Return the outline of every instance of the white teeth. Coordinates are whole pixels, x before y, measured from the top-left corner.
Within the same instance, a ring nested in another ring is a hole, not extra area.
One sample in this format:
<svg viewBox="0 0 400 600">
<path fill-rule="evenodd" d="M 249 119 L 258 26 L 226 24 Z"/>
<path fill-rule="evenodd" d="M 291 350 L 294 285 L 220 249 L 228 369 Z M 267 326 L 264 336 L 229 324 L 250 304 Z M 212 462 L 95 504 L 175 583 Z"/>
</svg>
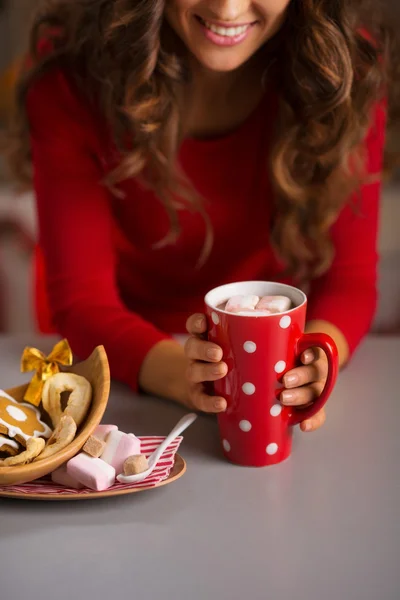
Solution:
<svg viewBox="0 0 400 600">
<path fill-rule="evenodd" d="M 203 23 L 208 29 L 217 34 L 223 36 L 230 37 L 234 37 L 243 34 L 249 27 L 249 25 L 245 25 L 243 26 L 226 28 L 224 27 L 220 27 L 206 21 L 203 21 Z"/>
</svg>

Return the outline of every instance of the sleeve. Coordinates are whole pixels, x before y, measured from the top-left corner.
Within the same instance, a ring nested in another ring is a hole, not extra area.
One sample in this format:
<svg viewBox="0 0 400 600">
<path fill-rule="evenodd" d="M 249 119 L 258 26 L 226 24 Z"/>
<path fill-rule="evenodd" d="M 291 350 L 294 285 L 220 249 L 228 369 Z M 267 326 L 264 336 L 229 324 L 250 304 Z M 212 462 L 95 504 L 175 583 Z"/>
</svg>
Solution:
<svg viewBox="0 0 400 600">
<path fill-rule="evenodd" d="M 128 311 L 120 299 L 116 282 L 115 256 L 112 238 L 112 212 L 110 207 L 111 195 L 100 181 L 104 175 L 97 150 L 101 150 L 93 114 L 75 92 L 63 71 L 54 70 L 41 77 L 30 89 L 27 100 L 27 109 L 30 128 L 35 190 L 39 225 L 39 243 L 44 257 L 48 298 L 53 321 L 59 333 L 68 339 L 74 352 L 83 359 L 98 345 L 104 345 L 110 362 L 111 376 L 137 389 L 138 374 L 144 358 L 154 344 L 169 337 L 139 316 Z"/>
<path fill-rule="evenodd" d="M 335 325 L 344 335 L 349 345 L 350 355 L 354 352 L 364 336 L 368 333 L 376 310 L 377 300 L 377 270 L 378 260 L 377 241 L 381 187 L 380 176 L 382 169 L 383 150 L 385 138 L 386 106 L 383 102 L 377 106 L 374 112 L 374 120 L 366 139 L 368 173 L 375 177 L 374 181 L 363 186 L 360 193 L 345 205 L 331 231 L 335 252 L 333 264 L 327 273 L 312 282 L 309 297 L 307 320 L 325 320 Z"/>
</svg>

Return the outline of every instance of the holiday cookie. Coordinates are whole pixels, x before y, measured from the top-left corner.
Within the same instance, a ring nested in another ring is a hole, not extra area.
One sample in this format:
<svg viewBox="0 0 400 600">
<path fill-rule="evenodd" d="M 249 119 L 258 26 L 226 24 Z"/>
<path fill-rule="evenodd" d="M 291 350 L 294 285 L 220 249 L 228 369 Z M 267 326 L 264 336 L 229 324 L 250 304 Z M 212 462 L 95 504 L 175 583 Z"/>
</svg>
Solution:
<svg viewBox="0 0 400 600">
<path fill-rule="evenodd" d="M 52 435 L 48 441 L 44 450 L 34 461 L 39 461 L 45 459 L 57 453 L 66 447 L 72 442 L 76 435 L 77 427 L 72 417 L 68 415 L 63 415 L 60 420 Z"/>
<path fill-rule="evenodd" d="M 45 440 L 42 438 L 36 438 L 32 437 L 27 440 L 26 446 L 26 450 L 15 456 L 10 457 L 0 461 L 0 468 L 3 467 L 21 466 L 30 463 L 36 457 L 41 453 L 45 446 Z"/>
<path fill-rule="evenodd" d="M 6 453 L 11 456 L 15 456 L 19 451 L 20 447 L 18 443 L 16 441 L 2 435 L 0 435 L 0 452 L 2 452 Z"/>
<path fill-rule="evenodd" d="M 50 438 L 52 431 L 41 419 L 39 410 L 29 404 L 22 402 L 18 402 L 3 391 L 0 390 L 0 434 L 4 434 L 16 439 L 17 441 L 26 446 L 28 440 L 32 437 L 37 438 L 41 437 L 46 438 Z"/>
<path fill-rule="evenodd" d="M 78 375 L 71 373 L 62 373 L 60 372 L 50 377 L 46 382 L 43 388 L 42 401 L 43 408 L 49 415 L 52 421 L 54 427 L 56 427 L 60 421 L 62 415 L 68 415 L 72 417 L 78 428 L 86 416 L 90 406 L 92 395 L 92 390 L 91 385 L 87 379 Z M 66 407 L 64 411 L 62 410 L 61 399 L 62 392 L 70 392 Z"/>
</svg>

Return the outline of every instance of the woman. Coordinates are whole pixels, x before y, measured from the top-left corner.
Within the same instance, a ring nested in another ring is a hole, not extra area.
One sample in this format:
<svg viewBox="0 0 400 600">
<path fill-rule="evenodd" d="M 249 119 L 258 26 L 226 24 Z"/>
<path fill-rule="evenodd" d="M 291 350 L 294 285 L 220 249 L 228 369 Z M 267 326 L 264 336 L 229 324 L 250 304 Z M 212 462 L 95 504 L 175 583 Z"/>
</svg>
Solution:
<svg viewBox="0 0 400 600">
<path fill-rule="evenodd" d="M 308 331 L 322 331 L 334 337 L 343 366 L 369 329 L 376 305 L 376 241 L 385 116 L 384 92 L 391 66 L 385 30 L 365 0 L 336 0 L 54 0 L 38 15 L 31 34 L 31 64 L 18 89 L 19 124 L 14 162 L 19 173 L 32 161 L 49 302 L 54 326 L 68 339 L 77 355 L 86 356 L 96 344 L 105 344 L 113 376 L 147 393 L 159 395 L 207 412 L 225 411 L 226 399 L 207 396 L 203 383 L 223 378 L 227 371 L 220 348 L 203 340 L 206 324 L 202 310 L 204 293 L 214 286 L 231 281 L 251 279 L 275 280 L 309 287 Z M 303 365 L 285 374 L 282 403 L 305 406 L 321 392 L 327 372 L 325 358 L 312 349 L 302 356 Z M 191 336 L 184 349 L 169 334 L 183 331 L 185 320 Z M 305 431 L 315 430 L 325 421 L 323 411 L 300 426 Z"/>
</svg>

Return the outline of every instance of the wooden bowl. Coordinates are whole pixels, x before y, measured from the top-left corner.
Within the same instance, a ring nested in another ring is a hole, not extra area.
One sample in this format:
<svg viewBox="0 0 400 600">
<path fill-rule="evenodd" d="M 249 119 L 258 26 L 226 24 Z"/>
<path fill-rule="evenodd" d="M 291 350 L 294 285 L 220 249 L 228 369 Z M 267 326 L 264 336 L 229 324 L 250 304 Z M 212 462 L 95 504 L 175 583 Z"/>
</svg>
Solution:
<svg viewBox="0 0 400 600">
<path fill-rule="evenodd" d="M 110 374 L 108 360 L 104 347 L 98 346 L 93 352 L 89 358 L 83 362 L 76 364 L 64 370 L 83 376 L 91 383 L 93 392 L 91 407 L 85 421 L 80 427 L 76 437 L 67 447 L 50 457 L 46 459 L 22 466 L 0 467 L 0 486 L 15 485 L 29 482 L 42 477 L 52 472 L 79 452 L 102 419 L 108 402 L 110 389 Z M 19 386 L 5 391 L 17 401 L 22 401 L 28 384 Z"/>
</svg>

